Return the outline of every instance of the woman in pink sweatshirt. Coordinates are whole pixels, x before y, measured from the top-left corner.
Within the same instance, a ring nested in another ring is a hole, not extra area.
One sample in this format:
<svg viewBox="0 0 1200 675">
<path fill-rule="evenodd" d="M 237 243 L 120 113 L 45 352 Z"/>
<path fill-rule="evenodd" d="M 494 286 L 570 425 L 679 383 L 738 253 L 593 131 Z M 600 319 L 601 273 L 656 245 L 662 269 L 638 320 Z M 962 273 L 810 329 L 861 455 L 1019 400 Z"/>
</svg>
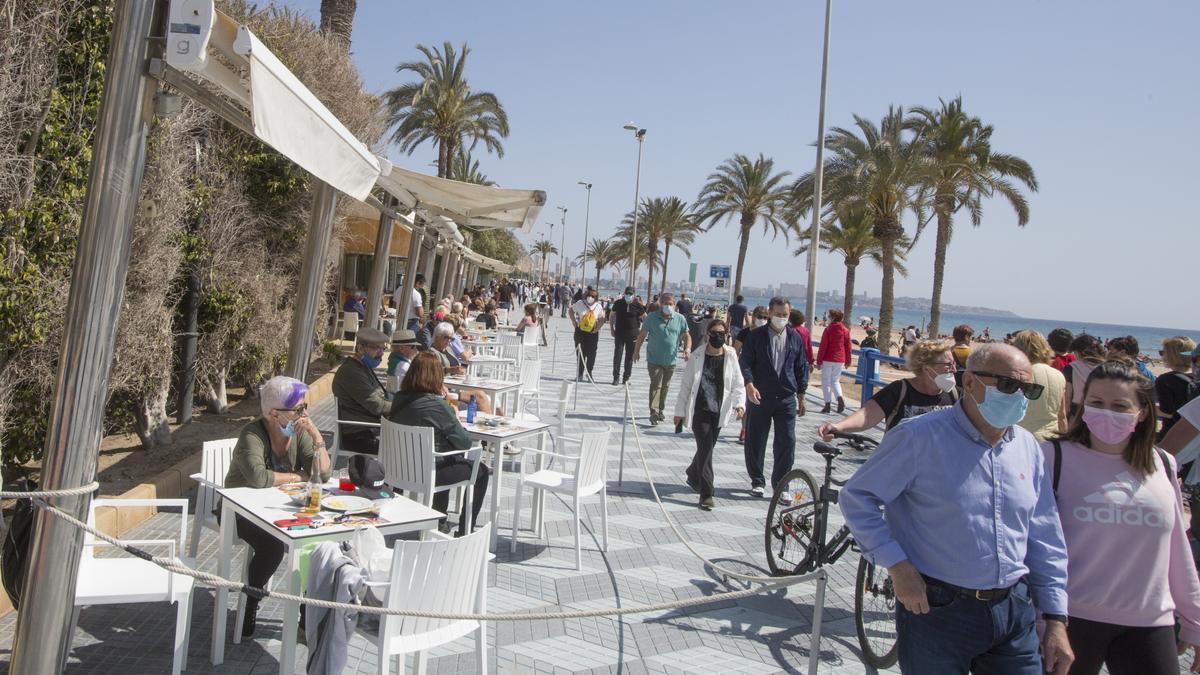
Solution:
<svg viewBox="0 0 1200 675">
<path fill-rule="evenodd" d="M 1155 409 L 1152 385 L 1125 361 L 1107 361 L 1095 366 L 1086 382 L 1081 412 L 1074 417 L 1066 434 L 1043 445 L 1048 473 L 1053 476 L 1060 517 L 1068 548 L 1068 633 L 1075 658 L 1070 675 L 1094 675 L 1106 664 L 1111 675 L 1154 675 L 1179 672 L 1177 654 L 1200 643 L 1200 584 L 1187 538 L 1174 460 L 1155 446 Z M 1200 667 L 1200 657 L 1194 657 L 1192 671 Z M 1175 632 L 1176 618 L 1180 625 L 1178 641 Z"/>
</svg>

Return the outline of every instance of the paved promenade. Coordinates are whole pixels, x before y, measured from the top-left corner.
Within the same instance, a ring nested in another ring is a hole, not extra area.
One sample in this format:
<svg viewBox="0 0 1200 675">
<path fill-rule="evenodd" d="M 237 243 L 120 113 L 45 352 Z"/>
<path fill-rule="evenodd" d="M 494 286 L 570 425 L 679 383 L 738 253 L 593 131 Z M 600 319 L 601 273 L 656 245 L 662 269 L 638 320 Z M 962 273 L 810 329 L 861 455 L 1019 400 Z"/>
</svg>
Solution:
<svg viewBox="0 0 1200 675">
<path fill-rule="evenodd" d="M 609 460 L 610 548 L 599 553 L 599 511 L 594 499 L 584 506 L 583 569 L 576 572 L 567 503 L 550 497 L 546 509 L 547 540 L 537 541 L 528 532 L 511 555 L 508 535 L 515 478 L 506 470 L 502 495 L 500 547 L 489 575 L 488 610 L 494 612 L 575 610 L 645 605 L 745 588 L 735 582 L 728 584 L 699 561 L 674 536 L 649 493 L 632 432 L 627 435 L 623 481 L 618 485 L 623 390 L 611 385 L 612 341 L 606 336 L 601 340 L 596 375 L 599 385 L 581 384 L 577 407 L 567 417 L 569 435 L 607 425 L 614 431 Z M 782 591 L 675 612 L 559 621 L 495 622 L 488 626 L 490 667 L 501 673 L 807 673 L 814 584 L 801 584 Z M 707 513 L 696 508 L 696 496 L 684 485 L 683 472 L 695 448 L 690 433 L 676 435 L 672 424 L 650 427 L 645 421 L 648 380 L 644 364 L 637 364 L 630 385 L 648 467 L 670 514 L 700 552 L 721 564 L 753 574 L 766 574 L 762 529 L 769 500 L 750 496 L 736 427 L 725 428 L 715 454 L 717 509 Z M 169 673 L 174 607 L 150 604 L 83 609 L 67 667 L 71 673 Z M 208 663 L 213 607 L 213 591 L 199 587 L 194 598 L 188 673 L 276 673 L 280 643 L 281 604 L 267 600 L 260 611 L 258 640 L 227 646 L 225 664 L 215 669 Z M 852 611 L 857 555 L 851 552 L 831 567 L 820 655 L 820 673 L 865 673 L 859 658 Z M 569 323 L 556 317 L 550 326 L 551 345 L 543 349 L 543 392 L 557 392 L 562 377 L 574 377 Z M 431 652 L 429 667 L 433 673 L 473 673 L 473 640 L 465 639 Z M 811 449 L 816 427 L 828 417 L 811 412 L 798 423 L 797 464 L 818 474 L 823 464 Z M 374 649 L 359 637 L 350 644 L 347 672 L 375 673 Z M 203 570 L 216 571 L 216 533 L 205 531 L 198 563 Z M 0 672 L 5 669 L 16 613 L 0 619 Z M 133 536 L 152 537 L 157 524 L 151 518 Z M 845 458 L 838 475 L 846 478 L 857 464 Z M 809 410 L 820 409 L 816 397 L 809 395 Z M 301 670 L 306 653 L 301 645 L 297 662 Z M 541 407 L 548 417 L 554 410 L 550 403 Z M 831 531 L 841 524 L 837 514 Z"/>
</svg>

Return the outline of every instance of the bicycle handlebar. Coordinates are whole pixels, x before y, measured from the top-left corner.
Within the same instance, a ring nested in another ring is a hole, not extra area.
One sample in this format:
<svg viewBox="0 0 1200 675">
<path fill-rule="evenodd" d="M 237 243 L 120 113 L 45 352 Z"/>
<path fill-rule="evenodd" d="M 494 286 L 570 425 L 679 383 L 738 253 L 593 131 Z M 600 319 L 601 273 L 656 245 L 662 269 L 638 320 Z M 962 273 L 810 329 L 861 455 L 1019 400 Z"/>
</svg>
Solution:
<svg viewBox="0 0 1200 675">
<path fill-rule="evenodd" d="M 876 448 L 879 444 L 879 441 L 871 437 L 859 434 L 842 432 L 835 432 L 831 435 L 835 438 L 846 440 L 858 444 L 865 444 Z"/>
</svg>

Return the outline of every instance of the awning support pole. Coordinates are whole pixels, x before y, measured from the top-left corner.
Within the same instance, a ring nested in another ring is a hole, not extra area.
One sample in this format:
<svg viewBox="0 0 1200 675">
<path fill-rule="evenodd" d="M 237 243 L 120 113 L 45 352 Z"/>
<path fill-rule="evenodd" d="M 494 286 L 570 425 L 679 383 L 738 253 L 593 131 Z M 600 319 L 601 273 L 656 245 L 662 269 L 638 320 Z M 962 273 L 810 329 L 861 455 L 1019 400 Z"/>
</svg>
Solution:
<svg viewBox="0 0 1200 675">
<path fill-rule="evenodd" d="M 289 342 L 289 349 L 285 375 L 304 381 L 311 354 L 314 331 L 325 278 L 325 260 L 333 225 L 338 193 L 335 189 L 313 176 L 313 193 L 305 252 L 292 320 Z"/>
<path fill-rule="evenodd" d="M 393 218 L 388 210 L 381 210 L 380 215 L 372 268 L 369 284 L 366 309 L 367 324 L 371 327 L 377 329 L 381 328 L 381 322 L 380 313 L 382 305 L 383 288 L 387 271 L 389 267 L 389 257 L 394 228 Z M 388 197 L 386 204 L 391 206 L 393 198 Z"/>
<path fill-rule="evenodd" d="M 415 278 L 421 257 L 425 229 L 420 223 L 420 219 L 415 219 L 411 232 L 409 251 L 404 274 L 400 302 L 397 308 L 397 328 L 407 328 L 408 317 L 412 309 L 411 300 L 415 284 Z"/>
<path fill-rule="evenodd" d="M 149 49 L 156 43 L 148 39 L 164 12 L 159 0 L 122 0 L 116 4 L 104 89 L 95 135 L 86 199 L 79 234 L 42 466 L 42 489 L 53 490 L 82 486 L 95 479 L 110 370 L 127 276 L 134 220 L 141 187 L 147 135 L 153 112 L 154 82 L 145 76 Z M 13 646 L 11 673 L 62 673 L 72 638 L 72 617 L 83 531 L 39 510 L 35 522 Z M 91 495 L 54 499 L 56 506 L 85 521 Z"/>
<path fill-rule="evenodd" d="M 439 235 L 431 233 L 431 235 L 428 239 L 429 249 L 424 260 L 424 269 L 423 274 L 426 280 L 426 297 L 428 308 L 432 311 L 436 306 L 438 300 L 433 277 L 433 272 L 437 257 L 437 250 Z"/>
</svg>

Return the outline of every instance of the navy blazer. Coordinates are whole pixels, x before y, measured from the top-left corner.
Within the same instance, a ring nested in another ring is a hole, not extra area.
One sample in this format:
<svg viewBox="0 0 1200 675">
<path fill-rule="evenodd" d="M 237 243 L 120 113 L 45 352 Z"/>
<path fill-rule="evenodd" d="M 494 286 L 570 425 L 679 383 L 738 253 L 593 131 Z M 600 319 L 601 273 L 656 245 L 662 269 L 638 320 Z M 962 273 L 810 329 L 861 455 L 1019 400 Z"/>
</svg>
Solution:
<svg viewBox="0 0 1200 675">
<path fill-rule="evenodd" d="M 784 329 L 786 336 L 782 368 L 777 373 L 773 364 L 771 345 L 771 329 L 768 325 L 749 330 L 743 344 L 739 361 L 746 385 L 754 384 L 763 399 L 783 399 L 796 394 L 803 378 L 807 362 L 803 352 L 803 341 L 798 332 L 789 326 Z"/>
</svg>

